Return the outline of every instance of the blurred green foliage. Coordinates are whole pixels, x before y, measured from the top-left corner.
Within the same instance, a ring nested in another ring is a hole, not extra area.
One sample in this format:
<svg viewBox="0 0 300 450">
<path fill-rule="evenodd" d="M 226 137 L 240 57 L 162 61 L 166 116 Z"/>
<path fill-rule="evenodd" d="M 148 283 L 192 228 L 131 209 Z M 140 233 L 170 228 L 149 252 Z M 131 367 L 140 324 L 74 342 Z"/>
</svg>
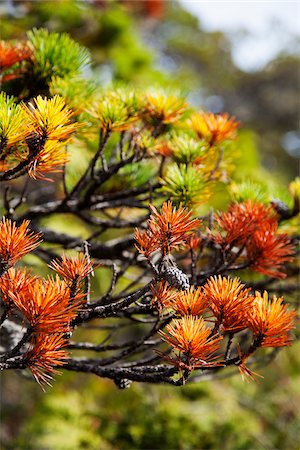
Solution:
<svg viewBox="0 0 300 450">
<path fill-rule="evenodd" d="M 239 376 L 224 380 L 204 381 L 200 383 L 188 385 L 177 389 L 162 386 L 136 385 L 124 391 L 120 391 L 109 381 L 97 379 L 90 375 L 67 374 L 56 382 L 52 389 L 45 394 L 38 392 L 35 385 L 25 385 L 17 380 L 17 375 L 3 377 L 2 383 L 4 399 L 8 404 L 6 410 L 15 400 L 16 394 L 20 396 L 22 406 L 16 417 L 32 413 L 33 403 L 36 409 L 19 428 L 17 420 L 9 426 L 16 426 L 14 436 L 9 445 L 4 444 L 3 449 L 38 450 L 44 449 L 55 450 L 94 449 L 108 450 L 123 449 L 220 449 L 228 450 L 237 449 L 298 449 L 298 444 L 300 387 L 299 364 L 297 354 L 299 347 L 295 347 L 279 354 L 271 369 L 265 368 L 262 372 L 265 378 L 259 383 L 248 384 L 243 382 Z M 16 382 L 18 387 L 12 398 L 8 397 L 12 389 L 16 389 Z M 28 401 L 28 392 L 32 393 L 35 402 Z M 288 364 L 290 371 L 285 373 Z"/>
</svg>

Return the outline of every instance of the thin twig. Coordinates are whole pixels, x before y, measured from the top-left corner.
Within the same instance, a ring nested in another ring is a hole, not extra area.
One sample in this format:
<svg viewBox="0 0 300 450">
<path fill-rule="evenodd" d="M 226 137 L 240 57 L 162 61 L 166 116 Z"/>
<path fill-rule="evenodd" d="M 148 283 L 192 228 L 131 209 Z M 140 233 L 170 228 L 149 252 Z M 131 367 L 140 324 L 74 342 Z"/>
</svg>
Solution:
<svg viewBox="0 0 300 450">
<path fill-rule="evenodd" d="M 90 303 L 91 283 L 91 276 L 95 275 L 93 274 L 95 273 L 88 273 L 84 281 L 84 291 L 87 305 L 91 304 Z M 84 254 L 88 262 L 90 262 L 90 258 L 89 249 L 90 244 L 86 241 L 84 241 L 83 244 Z"/>
<path fill-rule="evenodd" d="M 29 327 L 26 331 L 21 339 L 15 347 L 9 351 L 8 351 L 1 356 L 0 357 L 0 361 L 5 361 L 10 359 L 17 355 L 22 346 L 29 341 L 29 337 L 30 338 L 32 333 L 32 329 Z"/>
</svg>

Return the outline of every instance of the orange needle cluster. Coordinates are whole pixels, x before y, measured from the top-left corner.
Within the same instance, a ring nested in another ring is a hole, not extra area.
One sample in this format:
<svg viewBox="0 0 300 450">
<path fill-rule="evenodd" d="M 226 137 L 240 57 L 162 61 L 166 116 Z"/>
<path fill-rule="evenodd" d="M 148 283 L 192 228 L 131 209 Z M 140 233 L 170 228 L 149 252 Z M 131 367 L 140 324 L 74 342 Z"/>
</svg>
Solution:
<svg viewBox="0 0 300 450">
<path fill-rule="evenodd" d="M 62 366 L 67 358 L 68 353 L 62 348 L 67 345 L 67 341 L 62 334 L 55 335 L 55 334 L 50 335 L 41 333 L 33 337 L 31 344 L 31 348 L 26 354 L 26 359 L 29 367 L 33 375 L 44 391 L 44 383 L 49 385 L 52 379 L 52 375 L 59 373 L 55 367 Z"/>
<path fill-rule="evenodd" d="M 219 114 L 201 112 L 193 115 L 190 120 L 191 126 L 197 134 L 199 138 L 203 138 L 208 141 L 210 145 L 218 144 L 226 140 L 235 138 L 237 129 L 240 123 L 235 121 L 235 117 L 228 118 L 230 117 L 227 113 Z"/>
<path fill-rule="evenodd" d="M 168 308 L 173 302 L 177 297 L 177 293 L 178 294 L 176 290 L 171 288 L 167 281 L 163 281 L 165 282 L 156 282 L 151 285 L 151 289 L 152 297 L 151 305 L 157 307 L 160 311 L 164 308 Z"/>
<path fill-rule="evenodd" d="M 65 255 L 60 260 L 52 261 L 50 267 L 60 274 L 64 279 L 50 277 L 46 279 L 32 275 L 25 268 L 17 269 L 12 266 L 23 256 L 38 246 L 40 239 L 40 234 L 29 231 L 29 221 L 25 221 L 18 227 L 15 222 L 4 218 L 0 223 L 0 252 L 2 271 L 0 275 L 0 290 L 1 298 L 10 311 L 16 307 L 29 324 L 27 333 L 31 333 L 31 340 L 24 356 L 36 380 L 42 385 L 49 382 L 56 371 L 55 367 L 63 364 L 67 354 L 62 348 L 67 342 L 66 334 L 72 330 L 71 323 L 78 313 L 82 305 L 84 296 L 80 282 L 93 271 L 93 264 L 88 257 L 82 254 L 72 258 Z"/>
<path fill-rule="evenodd" d="M 207 301 L 207 307 L 211 310 L 217 321 L 216 325 L 219 330 L 223 332 L 228 332 L 235 333 L 243 329 L 247 328 L 247 322 L 246 317 L 253 303 L 254 297 L 249 294 L 250 289 L 245 289 L 245 288 L 238 278 L 233 279 L 219 276 L 220 277 L 211 277 L 204 286 L 203 293 Z"/>
<path fill-rule="evenodd" d="M 294 328 L 297 315 L 296 311 L 288 309 L 287 305 L 283 304 L 283 300 L 282 297 L 278 298 L 275 295 L 271 301 L 268 297 L 268 293 L 265 291 L 262 296 L 259 292 L 256 292 L 255 300 L 248 319 L 248 325 L 251 329 L 253 333 L 255 346 L 260 347 L 278 347 L 291 345 L 292 339 L 290 332 Z"/>
<path fill-rule="evenodd" d="M 86 255 L 80 254 L 74 257 L 69 257 L 63 254 L 60 260 L 53 260 L 48 266 L 55 271 L 64 278 L 65 281 L 83 280 L 87 276 L 93 272 L 93 264 L 90 259 Z"/>
<path fill-rule="evenodd" d="M 198 250 L 200 248 L 204 241 L 199 232 L 197 232 L 189 236 L 186 243 L 187 247 L 194 251 Z"/>
<path fill-rule="evenodd" d="M 287 234 L 278 234 L 278 224 L 277 215 L 271 206 L 267 206 L 259 202 L 255 203 L 251 199 L 241 203 L 235 203 L 230 206 L 227 212 L 220 213 L 216 218 L 216 222 L 220 228 L 211 238 L 222 247 L 225 251 L 235 246 L 245 249 L 244 254 L 252 269 L 263 274 L 278 278 L 283 278 L 286 276 L 281 270 L 284 263 L 291 260 L 294 253 L 294 248 Z"/>
<path fill-rule="evenodd" d="M 210 337 L 211 333 L 211 329 L 206 326 L 203 318 L 189 315 L 178 319 L 174 319 L 171 324 L 167 325 L 166 329 L 168 333 L 160 332 L 162 339 L 169 343 L 174 349 L 184 353 L 184 358 L 181 358 L 181 361 L 191 368 L 199 367 L 205 365 L 211 361 L 215 352 L 219 349 L 219 341 L 223 338 L 219 336 Z"/>
<path fill-rule="evenodd" d="M 29 285 L 26 291 L 22 291 L 18 292 L 14 291 L 11 296 L 15 305 L 27 319 L 32 329 L 36 332 L 41 333 L 64 333 L 70 330 L 70 323 L 76 316 L 81 305 L 80 298 L 70 298 L 70 290 L 64 281 L 60 280 L 57 276 L 56 280 L 52 278 L 46 279 L 39 279 Z"/>
<path fill-rule="evenodd" d="M 17 226 L 15 222 L 4 218 L 0 223 L 0 268 L 5 269 L 12 266 L 25 255 L 35 249 L 40 243 L 41 234 L 33 232 L 29 230 L 29 221 L 23 221 L 21 225 Z"/>
<path fill-rule="evenodd" d="M 228 246 L 235 244 L 243 245 L 252 237 L 253 233 L 259 230 L 264 223 L 277 224 L 277 216 L 273 208 L 258 202 L 256 203 L 251 200 L 247 200 L 242 203 L 234 203 L 229 206 L 228 211 L 221 213 L 214 218 L 222 231 L 217 232 L 213 237 L 214 240 L 221 245 Z"/>
<path fill-rule="evenodd" d="M 175 311 L 175 313 L 181 316 L 189 315 L 198 316 L 202 314 L 206 310 L 207 306 L 207 301 L 200 287 L 196 288 L 192 287 L 186 290 L 178 292 L 176 298 L 170 303 L 170 307 Z"/>
<path fill-rule="evenodd" d="M 250 260 L 252 269 L 265 275 L 277 278 L 285 278 L 286 274 L 281 271 L 284 263 L 292 260 L 295 252 L 294 247 L 290 241 L 288 234 L 277 234 L 277 224 L 263 223 L 261 227 L 257 232 L 253 234 L 252 238 L 246 246 L 248 259 Z"/>
<path fill-rule="evenodd" d="M 297 315 L 295 310 L 288 310 L 287 306 L 282 304 L 282 298 L 269 300 L 266 292 L 261 296 L 258 292 L 254 295 L 236 278 L 216 276 L 209 278 L 203 287 L 192 287 L 185 291 L 172 291 L 171 296 L 168 290 L 168 284 L 164 285 L 161 298 L 156 301 L 157 307 L 161 309 L 165 308 L 173 310 L 179 317 L 166 326 L 166 332 L 161 331 L 159 336 L 173 348 L 173 357 L 160 353 L 164 359 L 181 368 L 192 370 L 209 364 L 215 366 L 224 364 L 224 361 L 216 360 L 215 352 L 219 349 L 221 340 L 226 333 L 230 333 L 230 343 L 234 334 L 246 329 L 251 329 L 253 336 L 253 341 L 248 350 L 243 353 L 237 343 L 237 350 L 240 360 L 236 362 L 243 378 L 254 379 L 255 376 L 259 376 L 246 367 L 245 362 L 258 347 L 277 347 L 290 345 L 292 341 L 291 331 L 294 327 Z M 204 315 L 209 309 L 215 318 L 214 327 L 206 325 L 212 320 Z"/>
<path fill-rule="evenodd" d="M 174 208 L 171 201 L 163 203 L 160 213 L 156 208 L 150 205 L 152 213 L 147 222 L 147 231 L 142 231 L 137 229 L 135 233 L 135 238 L 139 252 L 143 254 L 148 258 L 155 251 L 160 249 L 164 256 L 181 245 L 185 245 L 187 238 L 202 222 L 198 219 L 191 219 L 192 211 L 189 211 L 180 204 L 178 208 Z"/>
<path fill-rule="evenodd" d="M 152 284 L 151 290 L 153 299 L 152 302 L 152 306 L 156 306 L 160 311 L 164 308 L 173 310 L 178 316 L 191 315 L 201 315 L 206 310 L 207 306 L 206 298 L 204 296 L 200 287 L 196 288 L 193 286 L 187 290 L 179 291 L 173 289 L 166 281 Z"/>
<path fill-rule="evenodd" d="M 33 57 L 33 52 L 27 43 L 18 44 L 14 45 L 7 41 L 0 41 L 0 72 L 14 65 L 15 64 L 24 60 L 29 60 Z"/>
<path fill-rule="evenodd" d="M 30 287 L 37 279 L 37 277 L 28 273 L 25 268 L 20 269 L 16 269 L 12 266 L 9 270 L 0 277 L 0 290 L 2 299 L 7 305 L 11 305 L 12 303 L 11 293 L 15 292 L 24 292 L 28 297 Z"/>
</svg>

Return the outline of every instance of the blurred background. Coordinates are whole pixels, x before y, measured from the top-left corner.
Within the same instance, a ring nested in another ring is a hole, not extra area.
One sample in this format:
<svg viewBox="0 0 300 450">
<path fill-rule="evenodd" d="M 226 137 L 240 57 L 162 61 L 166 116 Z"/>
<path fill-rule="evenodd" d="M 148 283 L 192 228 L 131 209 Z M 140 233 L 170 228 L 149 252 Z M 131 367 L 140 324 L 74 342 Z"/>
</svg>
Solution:
<svg viewBox="0 0 300 450">
<path fill-rule="evenodd" d="M 300 140 L 299 127 L 299 3 L 292 1 L 264 2 L 146 0 L 142 1 L 86 0 L 24 1 L 0 0 L 0 39 L 21 39 L 33 27 L 45 27 L 51 31 L 67 32 L 77 41 L 89 48 L 92 54 L 93 64 L 86 76 L 95 79 L 104 86 L 117 81 L 141 87 L 160 86 L 182 91 L 193 105 L 216 113 L 226 111 L 241 121 L 247 140 L 245 150 L 251 157 L 244 159 L 259 173 L 261 164 L 278 184 L 286 184 L 299 174 Z M 135 385 L 122 392 L 111 382 L 89 375 L 65 373 L 44 393 L 21 373 L 7 373 L 1 376 L 1 444 L 3 449 L 70 450 L 85 449 L 298 449 L 300 424 L 298 408 L 300 401 L 299 344 L 279 353 L 271 365 L 258 371 L 265 377 L 259 384 L 245 384 L 238 375 L 222 377 L 177 389 L 163 386 Z"/>
</svg>

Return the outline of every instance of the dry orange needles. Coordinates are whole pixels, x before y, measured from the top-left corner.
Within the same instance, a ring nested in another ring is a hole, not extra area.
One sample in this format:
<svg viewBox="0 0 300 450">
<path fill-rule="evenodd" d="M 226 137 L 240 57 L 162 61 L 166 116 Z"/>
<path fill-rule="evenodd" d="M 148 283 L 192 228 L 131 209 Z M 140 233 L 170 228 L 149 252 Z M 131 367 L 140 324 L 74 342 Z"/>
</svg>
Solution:
<svg viewBox="0 0 300 450">
<path fill-rule="evenodd" d="M 49 385 L 52 379 L 52 375 L 59 373 L 56 368 L 63 365 L 68 355 L 66 351 L 62 348 L 67 345 L 67 341 L 62 334 L 56 335 L 39 334 L 34 336 L 31 342 L 32 347 L 26 354 L 26 359 L 29 367 L 35 379 L 41 386 L 44 390 L 44 383 Z"/>
<path fill-rule="evenodd" d="M 254 202 L 251 200 L 246 200 L 245 202 L 239 203 L 234 203 L 229 206 L 228 211 L 219 214 L 214 218 L 222 231 L 217 232 L 213 237 L 214 240 L 221 245 L 228 246 L 235 244 L 236 245 L 243 245 L 252 237 L 253 233 L 260 229 L 261 225 L 264 223 L 268 223 L 277 224 L 277 216 L 274 210 L 271 206 L 267 206 L 259 202 Z"/>
<path fill-rule="evenodd" d="M 12 266 L 9 270 L 0 277 L 0 287 L 1 297 L 3 301 L 7 304 L 12 304 L 11 294 L 16 291 L 17 292 L 22 292 L 26 295 L 28 295 L 29 289 L 32 284 L 37 280 L 37 277 L 27 272 L 26 268 L 16 269 Z"/>
<path fill-rule="evenodd" d="M 21 225 L 17 226 L 15 222 L 4 218 L 0 223 L 0 269 L 5 270 L 15 264 L 22 257 L 36 248 L 40 244 L 41 233 L 35 233 L 29 230 L 29 221 L 23 221 Z"/>
<path fill-rule="evenodd" d="M 24 60 L 29 60 L 33 57 L 33 52 L 27 43 L 18 44 L 14 45 L 9 42 L 5 41 L 0 41 L 0 72 L 14 65 L 15 64 Z"/>
<path fill-rule="evenodd" d="M 200 287 L 196 288 L 192 287 L 187 290 L 178 292 L 176 298 L 170 305 L 175 312 L 180 316 L 189 315 L 198 316 L 202 314 L 206 309 L 207 305 L 207 301 L 205 296 L 204 296 Z"/>
<path fill-rule="evenodd" d="M 250 289 L 246 289 L 237 277 L 233 279 L 229 277 L 214 276 L 209 279 L 204 286 L 203 292 L 207 300 L 207 306 L 216 318 L 216 327 L 222 332 L 228 332 L 235 333 L 243 329 L 247 328 L 247 315 L 254 301 L 254 297 L 249 294 Z"/>
<path fill-rule="evenodd" d="M 47 279 L 39 279 L 30 285 L 26 291 L 14 292 L 12 295 L 13 302 L 26 318 L 34 331 L 41 333 L 62 333 L 70 331 L 70 323 L 76 316 L 81 305 L 79 298 L 70 299 L 70 290 L 64 281 L 57 277 L 56 279 L 51 278 Z"/>
<path fill-rule="evenodd" d="M 252 331 L 254 336 L 254 347 L 278 347 L 291 345 L 292 341 L 291 331 L 295 326 L 297 314 L 293 309 L 289 310 L 287 305 L 283 304 L 283 297 L 277 298 L 274 295 L 272 301 L 268 297 L 268 293 L 265 291 L 262 296 L 258 291 L 256 294 L 254 303 L 249 315 L 248 324 Z"/>
<path fill-rule="evenodd" d="M 176 359 L 191 368 L 199 367 L 207 364 L 213 361 L 215 358 L 214 354 L 219 348 L 219 343 L 222 338 L 223 337 L 217 336 L 210 337 L 211 333 L 211 329 L 207 327 L 202 317 L 190 316 L 185 316 L 179 319 L 174 319 L 171 324 L 166 326 L 167 333 L 163 332 L 159 332 L 161 338 L 167 342 L 174 349 L 180 352 L 177 356 L 180 358 Z M 180 355 L 182 351 L 184 355 Z"/>
<path fill-rule="evenodd" d="M 185 243 L 188 237 L 202 222 L 198 219 L 191 219 L 192 212 L 185 208 L 180 204 L 178 208 L 174 207 L 173 206 L 171 201 L 163 203 L 160 213 L 156 208 L 150 205 L 152 214 L 151 215 L 147 222 L 147 230 L 143 231 L 136 229 L 135 238 L 139 252 L 143 254 L 148 258 L 155 251 L 160 249 L 164 256 Z"/>
<path fill-rule="evenodd" d="M 60 275 L 67 281 L 81 280 L 93 272 L 93 264 L 87 256 L 82 254 L 79 254 L 74 257 L 69 257 L 63 254 L 60 260 L 53 260 L 49 265 L 50 268 L 54 270 Z"/>
<path fill-rule="evenodd" d="M 227 113 L 219 114 L 201 112 L 195 114 L 191 117 L 190 122 L 192 128 L 197 134 L 199 138 L 203 138 L 208 141 L 210 145 L 218 144 L 226 140 L 235 138 L 237 129 L 240 123 L 235 121 L 235 117 L 228 118 L 230 117 Z"/>
<path fill-rule="evenodd" d="M 247 253 L 252 269 L 265 275 L 277 278 L 285 278 L 286 274 L 282 270 L 284 263 L 292 260 L 295 250 L 287 234 L 276 234 L 277 230 L 277 223 L 262 223 L 261 228 L 254 233 L 251 240 L 247 244 Z"/>
<path fill-rule="evenodd" d="M 281 271 L 285 262 L 291 261 L 294 254 L 294 248 L 287 234 L 278 234 L 278 216 L 272 207 L 258 202 L 256 203 L 251 200 L 248 200 L 242 203 L 235 203 L 230 206 L 227 212 L 220 213 L 216 218 L 219 229 L 216 233 L 211 235 L 212 239 L 225 250 L 232 249 L 235 245 L 245 251 L 243 255 L 252 269 L 265 275 L 280 278 L 285 278 L 285 273 Z"/>
<path fill-rule="evenodd" d="M 172 289 L 172 287 L 168 284 L 167 280 L 162 282 L 156 282 L 151 285 L 151 289 L 152 297 L 151 305 L 157 307 L 159 311 L 160 310 L 164 308 L 169 308 L 173 303 L 177 297 L 178 294 L 176 290 Z"/>
<path fill-rule="evenodd" d="M 194 251 L 199 250 L 204 241 L 203 236 L 202 238 L 198 231 L 195 233 L 190 235 L 187 240 L 186 243 L 187 247 Z"/>
</svg>

